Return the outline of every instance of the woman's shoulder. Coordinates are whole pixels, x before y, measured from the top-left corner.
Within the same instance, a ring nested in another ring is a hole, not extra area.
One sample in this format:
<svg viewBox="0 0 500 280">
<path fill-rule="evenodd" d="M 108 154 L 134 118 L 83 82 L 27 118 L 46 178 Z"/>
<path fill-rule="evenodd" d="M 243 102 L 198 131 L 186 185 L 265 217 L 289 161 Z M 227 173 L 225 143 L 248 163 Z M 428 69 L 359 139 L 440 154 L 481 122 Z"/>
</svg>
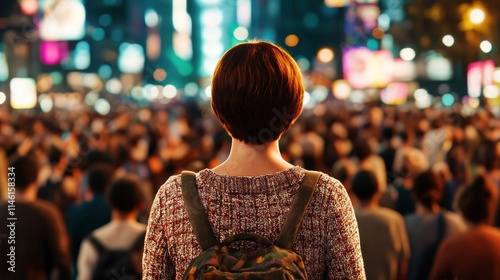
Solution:
<svg viewBox="0 0 500 280">
<path fill-rule="evenodd" d="M 341 182 L 335 178 L 328 175 L 329 174 L 321 173 L 320 177 L 316 186 L 315 192 L 313 198 L 316 205 L 321 204 L 322 208 L 328 211 L 336 211 L 340 209 L 352 208 L 352 203 L 348 195 L 347 191 Z"/>
<path fill-rule="evenodd" d="M 333 195 L 341 194 L 345 193 L 347 196 L 347 192 L 345 188 L 341 182 L 337 179 L 327 174 L 320 172 L 320 177 L 318 181 L 317 187 L 317 191 L 321 193 Z"/>
<path fill-rule="evenodd" d="M 156 194 L 156 199 L 160 198 L 168 200 L 181 194 L 181 176 L 180 174 L 176 174 L 169 177 L 159 188 Z"/>
<path fill-rule="evenodd" d="M 228 180 L 231 179 L 232 184 L 239 182 L 238 178 L 244 180 L 252 185 L 260 185 L 265 182 L 271 182 L 273 186 L 288 183 L 301 182 L 308 170 L 307 170 L 297 166 L 282 173 L 278 173 L 274 175 L 269 175 L 254 177 L 241 178 L 219 175 L 208 169 L 205 169 L 195 173 L 198 188 L 202 188 L 206 185 L 216 184 L 220 184 L 219 176 Z M 320 176 L 316 185 L 314 196 L 335 199 L 339 196 L 348 198 L 347 192 L 341 182 L 325 173 L 319 172 Z M 164 196 L 170 198 L 178 196 L 182 193 L 181 189 L 182 183 L 181 178 L 181 174 L 177 174 L 169 177 L 165 183 L 159 188 L 157 195 Z"/>
</svg>

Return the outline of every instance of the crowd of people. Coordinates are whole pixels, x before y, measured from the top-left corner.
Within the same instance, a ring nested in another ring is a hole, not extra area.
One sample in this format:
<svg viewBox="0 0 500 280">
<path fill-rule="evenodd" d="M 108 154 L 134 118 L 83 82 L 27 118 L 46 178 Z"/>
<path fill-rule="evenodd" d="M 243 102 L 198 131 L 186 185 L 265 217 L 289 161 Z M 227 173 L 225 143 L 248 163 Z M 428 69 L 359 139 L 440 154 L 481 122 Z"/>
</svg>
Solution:
<svg viewBox="0 0 500 280">
<path fill-rule="evenodd" d="M 351 104 L 330 98 L 314 108 L 306 110 L 280 141 L 280 150 L 284 159 L 297 166 L 326 173 L 342 182 L 351 199 L 358 223 L 365 268 L 368 279 L 443 279 L 460 271 L 461 275 L 481 275 L 500 280 L 500 268 L 493 262 L 500 260 L 500 213 L 497 206 L 500 183 L 500 119 L 483 107 L 466 116 L 460 107 L 418 109 L 410 105 L 399 107 L 376 104 Z M 184 170 L 198 171 L 215 167 L 227 159 L 231 146 L 231 139 L 212 113 L 209 105 L 179 100 L 163 108 L 140 108 L 129 104 L 113 109 L 109 115 L 102 116 L 84 108 L 71 111 L 55 110 L 48 113 L 12 112 L 0 107 L 0 180 L 7 183 L 6 166 L 16 166 L 16 203 L 19 226 L 17 236 L 17 260 L 20 271 L 15 278 L 7 274 L 5 255 L 0 256 L 0 279 L 30 279 L 28 275 L 49 275 L 57 270 L 62 279 L 92 279 L 100 264 L 98 260 L 103 251 L 125 251 L 132 247 L 138 252 L 155 194 L 169 177 Z M 129 264 L 137 269 L 129 273 L 141 274 L 136 255 L 132 254 Z M 43 251 L 43 245 L 49 253 L 23 256 L 24 252 Z M 6 220 L 7 205 L 1 207 L 0 219 Z M 7 200 L 7 187 L 2 183 L 1 198 Z M 473 266 L 475 256 L 481 256 L 482 264 Z M 8 243 L 0 241 L 0 250 L 5 253 Z M 276 110 L 276 118 L 282 113 Z"/>
</svg>

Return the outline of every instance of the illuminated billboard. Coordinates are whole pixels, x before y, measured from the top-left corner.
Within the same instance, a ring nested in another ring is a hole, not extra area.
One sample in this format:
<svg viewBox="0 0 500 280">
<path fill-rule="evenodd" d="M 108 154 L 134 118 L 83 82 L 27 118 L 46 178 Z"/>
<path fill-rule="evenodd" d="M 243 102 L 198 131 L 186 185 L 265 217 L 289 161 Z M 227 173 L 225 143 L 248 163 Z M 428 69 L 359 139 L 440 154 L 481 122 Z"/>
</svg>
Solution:
<svg viewBox="0 0 500 280">
<path fill-rule="evenodd" d="M 28 78 L 13 78 L 10 83 L 11 96 L 10 101 L 12 108 L 17 109 L 27 109 L 34 108 L 37 103 L 37 99 L 36 84 L 34 79 Z"/>
<path fill-rule="evenodd" d="M 86 12 L 82 0 L 45 0 L 40 1 L 41 17 L 39 25 L 39 32 L 41 40 L 50 41 L 78 40 L 83 38 L 85 34 L 85 26 Z"/>
<path fill-rule="evenodd" d="M 355 89 L 378 88 L 386 87 L 393 79 L 393 57 L 391 52 L 386 50 L 372 51 L 364 47 L 352 47 L 345 50 L 343 54 L 343 65 L 344 79 Z"/>
</svg>

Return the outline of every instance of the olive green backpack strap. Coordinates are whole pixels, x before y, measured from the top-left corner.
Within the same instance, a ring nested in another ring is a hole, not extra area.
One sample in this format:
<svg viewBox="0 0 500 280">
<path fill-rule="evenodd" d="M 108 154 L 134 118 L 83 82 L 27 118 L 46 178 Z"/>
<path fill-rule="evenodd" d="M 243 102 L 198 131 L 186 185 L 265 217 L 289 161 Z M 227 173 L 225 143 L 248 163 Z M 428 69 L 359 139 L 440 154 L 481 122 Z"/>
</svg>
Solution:
<svg viewBox="0 0 500 280">
<path fill-rule="evenodd" d="M 314 171 L 307 171 L 295 196 L 286 219 L 282 229 L 275 243 L 279 247 L 290 250 L 297 236 L 303 217 L 304 216 L 315 189 L 321 173 Z"/>
<path fill-rule="evenodd" d="M 182 189 L 183 198 L 190 222 L 194 230 L 194 234 L 203 251 L 218 244 L 219 244 L 214 235 L 203 205 L 201 201 L 196 183 L 196 174 L 191 171 L 183 171 L 181 175 Z"/>
</svg>

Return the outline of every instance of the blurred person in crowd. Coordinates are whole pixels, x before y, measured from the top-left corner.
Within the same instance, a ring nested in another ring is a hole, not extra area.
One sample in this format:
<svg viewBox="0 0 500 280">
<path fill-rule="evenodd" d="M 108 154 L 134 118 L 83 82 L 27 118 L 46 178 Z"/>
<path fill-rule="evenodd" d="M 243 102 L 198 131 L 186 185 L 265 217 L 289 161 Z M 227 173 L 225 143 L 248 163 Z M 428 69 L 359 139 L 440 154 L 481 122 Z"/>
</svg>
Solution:
<svg viewBox="0 0 500 280">
<path fill-rule="evenodd" d="M 225 53 L 217 65 L 212 82 L 212 108 L 224 127 L 232 137 L 232 145 L 228 159 L 213 169 L 205 169 L 197 173 L 196 180 L 198 190 L 216 240 L 220 241 L 235 233 L 252 232 L 274 241 L 277 237 L 297 189 L 306 173 L 304 169 L 286 162 L 280 154 L 278 141 L 282 135 L 295 121 L 302 111 L 304 88 L 300 71 L 293 58 L 281 48 L 266 42 L 251 42 L 237 45 Z M 346 191 L 339 181 L 322 174 L 305 215 L 297 238 L 292 247 L 293 251 L 303 257 L 309 279 L 365 279 L 365 275 L 359 241 L 358 231 L 353 209 Z M 143 263 L 143 279 L 180 279 L 193 258 L 201 253 L 201 248 L 194 234 L 186 212 L 181 192 L 181 179 L 179 175 L 170 177 L 157 193 L 151 212 L 145 243 Z M 255 249 L 256 244 L 250 243 L 245 249 Z"/>
<path fill-rule="evenodd" d="M 330 129 L 332 134 L 331 151 L 334 161 L 330 173 L 331 176 L 339 180 L 343 184 L 346 189 L 353 204 L 356 205 L 357 201 L 356 196 L 352 193 L 351 182 L 352 178 L 357 171 L 358 167 L 354 162 L 349 156 L 352 151 L 353 146 L 351 142 L 347 137 L 347 130 L 340 122 L 336 122 L 332 124 Z"/>
<path fill-rule="evenodd" d="M 446 156 L 446 162 L 437 163 L 434 167 L 445 181 L 445 188 L 442 204 L 448 211 L 454 211 L 453 204 L 457 191 L 462 187 L 469 183 L 470 183 L 470 159 L 462 145 L 455 143 Z"/>
<path fill-rule="evenodd" d="M 439 204 L 442 198 L 444 186 L 440 177 L 431 170 L 427 170 L 417 175 L 414 180 L 412 191 L 412 195 L 415 200 L 415 213 L 406 215 L 405 222 L 409 238 L 411 251 L 411 255 L 408 276 L 408 280 L 414 280 L 427 279 L 437 250 L 442 241 L 465 230 L 465 225 L 458 215 L 452 212 L 442 210 Z"/>
<path fill-rule="evenodd" d="M 396 152 L 396 149 L 398 145 L 398 138 L 394 134 L 393 127 L 384 127 L 382 130 L 382 142 L 381 142 L 378 154 L 383 160 L 386 171 L 386 178 L 389 185 L 394 180 L 393 176 L 387 176 L 392 174 L 392 168 L 394 164 L 394 160 Z"/>
<path fill-rule="evenodd" d="M 376 142 L 376 138 L 372 138 L 368 139 L 358 139 L 354 146 L 353 152 L 359 161 L 359 165 L 360 169 L 371 171 L 376 176 L 379 188 L 382 194 L 386 191 L 387 187 L 387 180 L 385 164 L 382 158 L 376 154 L 372 142 Z"/>
<path fill-rule="evenodd" d="M 51 145 L 48 152 L 48 163 L 46 167 L 48 175 L 43 185 L 38 192 L 38 197 L 49 201 L 55 204 L 61 211 L 65 215 L 71 208 L 75 206 L 79 198 L 78 195 L 78 184 L 80 181 L 80 173 L 78 168 L 72 168 L 68 166 L 69 161 L 65 153 L 59 148 Z"/>
<path fill-rule="evenodd" d="M 107 201 L 104 194 L 114 175 L 114 168 L 106 164 L 99 163 L 89 167 L 88 176 L 88 184 L 87 193 L 88 200 L 69 210 L 66 216 L 66 223 L 68 228 L 68 232 L 71 240 L 72 258 L 74 265 L 77 259 L 82 240 L 94 230 L 102 226 L 110 221 L 112 211 L 111 207 Z"/>
<path fill-rule="evenodd" d="M 459 192 L 456 206 L 458 211 L 467 224 L 467 231 L 445 240 L 438 250 L 432 270 L 429 278 L 434 280 L 453 279 L 500 279 L 500 230 L 492 226 L 498 199 L 498 190 L 487 176 L 479 175 L 474 180 L 471 185 Z"/>
<path fill-rule="evenodd" d="M 489 141 L 487 140 L 480 143 L 476 152 L 476 160 L 482 173 L 484 173 L 497 189 L 500 190 L 500 141 Z M 500 228 L 500 207 L 498 207 L 497 211 L 495 216 L 494 225 Z"/>
<path fill-rule="evenodd" d="M 348 137 L 348 132 L 345 126 L 342 122 L 334 120 L 332 123 L 329 130 L 327 131 L 324 154 L 324 161 L 327 166 L 332 166 L 338 161 L 348 157 L 351 152 L 352 148 L 352 144 Z"/>
<path fill-rule="evenodd" d="M 393 184 L 392 193 L 396 192 L 392 197 L 393 201 L 391 206 L 397 211 L 403 215 L 409 214 L 415 212 L 415 206 L 414 201 L 411 196 L 411 191 L 416 175 L 424 171 L 429 168 L 428 161 L 423 152 L 412 145 L 412 141 L 408 133 L 404 132 L 400 136 L 403 142 L 402 146 L 397 149 L 395 157 L 393 170 L 397 176 L 397 178 Z"/>
<path fill-rule="evenodd" d="M 378 202 L 382 194 L 375 176 L 371 171 L 364 170 L 360 170 L 354 177 L 352 181 L 352 190 L 360 202 L 355 211 L 358 224 L 362 251 L 365 268 L 368 280 L 373 279 L 385 280 L 398 279 L 406 279 L 408 270 L 408 263 L 410 256 L 410 247 L 403 217 L 397 212 L 388 208 L 380 207 Z"/>
<path fill-rule="evenodd" d="M 129 149 L 129 155 L 127 159 L 117 171 L 117 175 L 130 174 L 135 174 L 141 182 L 140 186 L 144 194 L 143 196 L 145 204 L 140 214 L 140 220 L 145 223 L 147 223 L 150 207 L 152 203 L 154 195 L 150 180 L 150 174 L 151 172 L 147 163 L 149 143 L 148 139 L 142 137 L 138 137 L 134 135 L 131 141 Z M 145 131 L 145 127 L 144 129 L 136 129 L 140 131 Z M 144 126 L 136 126 L 140 128 Z"/>
<path fill-rule="evenodd" d="M 323 129 L 324 125 L 320 122 L 314 120 L 310 120 L 305 122 L 303 131 L 300 135 L 299 139 L 297 139 L 302 148 L 302 155 L 304 162 L 304 169 L 323 169 L 323 162 L 322 158 L 324 147 L 324 140 L 317 131 Z"/>
<path fill-rule="evenodd" d="M 78 280 L 95 279 L 112 279 L 118 276 L 123 277 L 136 277 L 140 280 L 142 273 L 141 263 L 146 227 L 144 224 L 137 222 L 138 215 L 144 204 L 143 199 L 143 193 L 138 181 L 135 177 L 125 176 L 114 181 L 109 188 L 107 196 L 112 208 L 112 218 L 110 222 L 95 230 L 82 242 L 77 262 L 78 268 Z"/>
<path fill-rule="evenodd" d="M 0 232 L 6 238 L 0 241 L 0 279 L 17 279 L 21 280 L 34 279 L 46 280 L 51 279 L 70 279 L 70 269 L 71 265 L 69 240 L 63 218 L 59 210 L 51 203 L 37 199 L 39 164 L 33 152 L 16 158 L 9 166 L 14 169 L 8 172 L 14 175 L 7 175 L 15 180 L 9 181 L 15 184 L 15 209 L 10 208 L 11 203 L 6 202 L 0 203 L 0 218 L 7 223 Z M 15 217 L 16 221 L 9 221 L 8 217 Z M 14 262 L 10 263 L 12 254 L 14 254 Z M 13 215 L 9 216 L 9 211 L 13 211 Z M 12 268 L 15 272 L 8 268 Z"/>
<path fill-rule="evenodd" d="M 334 165 L 331 170 L 330 175 L 340 181 L 347 191 L 353 205 L 354 206 L 358 205 L 358 200 L 354 193 L 352 189 L 352 179 L 356 173 L 358 169 L 354 163 L 348 159 L 343 159 L 345 160 L 340 160 L 336 163 Z"/>
<path fill-rule="evenodd" d="M 452 137 L 452 131 L 449 125 L 445 125 L 442 114 L 439 114 L 436 119 L 431 122 L 431 129 L 425 132 L 422 141 L 422 150 L 428 159 L 430 166 L 432 166 L 436 163 L 445 161 L 445 157 L 447 152 L 450 147 L 448 144 Z"/>
</svg>

